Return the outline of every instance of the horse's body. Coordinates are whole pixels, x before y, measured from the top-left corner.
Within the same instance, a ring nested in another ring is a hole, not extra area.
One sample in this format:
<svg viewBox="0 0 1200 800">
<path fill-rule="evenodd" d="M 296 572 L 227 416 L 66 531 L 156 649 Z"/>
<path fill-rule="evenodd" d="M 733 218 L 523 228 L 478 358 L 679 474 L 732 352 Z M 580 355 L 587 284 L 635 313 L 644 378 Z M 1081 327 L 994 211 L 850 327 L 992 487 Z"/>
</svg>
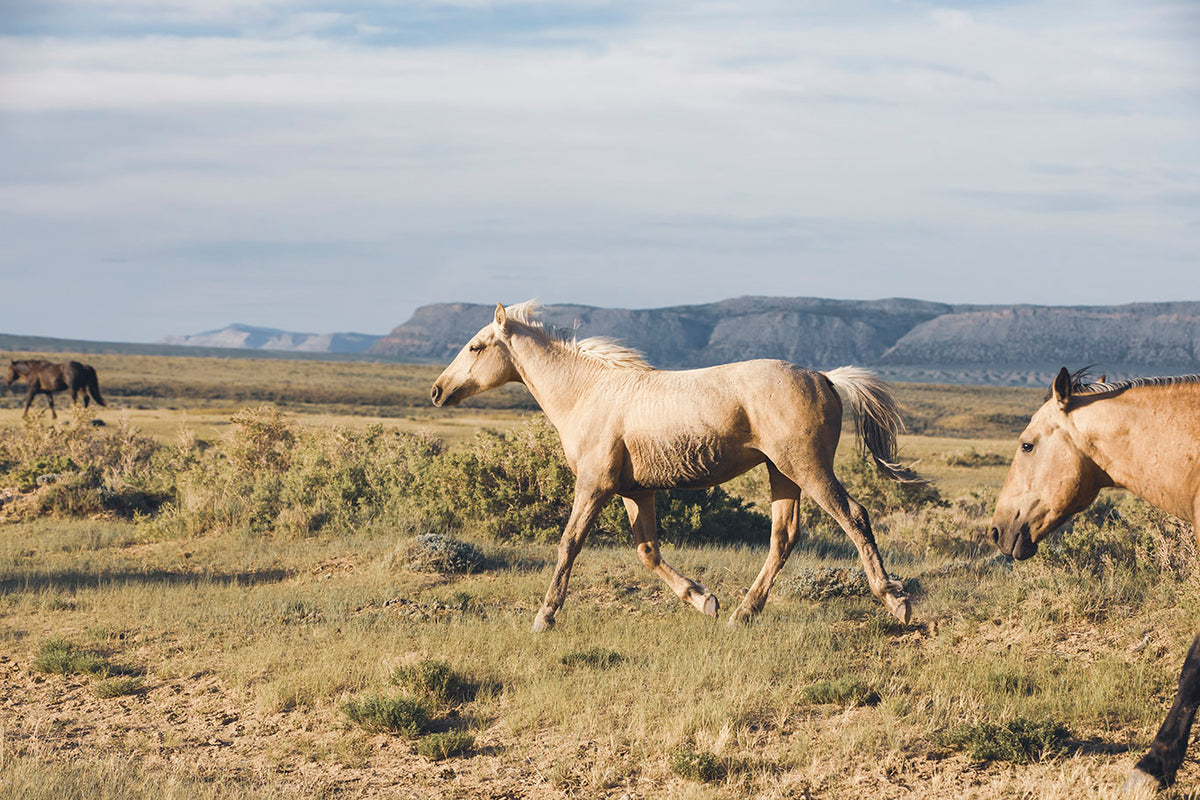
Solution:
<svg viewBox="0 0 1200 800">
<path fill-rule="evenodd" d="M 548 630 L 565 598 L 571 568 L 588 531 L 606 502 L 618 494 L 625 504 L 640 559 L 688 603 L 716 618 L 719 602 L 705 587 L 679 574 L 660 558 L 654 500 L 656 489 L 712 487 L 766 462 L 772 495 L 771 550 L 761 571 L 729 623 L 747 622 L 762 610 L 772 583 L 800 536 L 798 502 L 802 489 L 835 518 L 857 546 L 873 592 L 901 620 L 907 622 L 911 612 L 901 584 L 888 578 L 876 547 L 865 510 L 847 494 L 831 470 L 843 420 L 841 390 L 860 412 L 860 432 L 877 462 L 892 478 L 902 479 L 892 462 L 899 419 L 887 388 L 869 372 L 846 366 L 823 374 L 778 361 L 752 361 L 688 371 L 662 371 L 651 368 L 639 355 L 606 339 L 567 340 L 546 333 L 536 318 L 536 305 L 528 303 L 506 309 L 498 305 L 495 320 L 475 335 L 436 381 L 431 393 L 435 406 L 455 405 L 473 395 L 511 381 L 525 384 L 561 437 L 566 458 L 577 479 L 573 507 L 558 550 L 558 564 L 533 630 Z"/>
<path fill-rule="evenodd" d="M 1122 383 L 1079 385 L 1064 368 L 1054 382 L 1050 398 L 1033 416 L 1023 435 L 1005 484 L 998 499 L 991 530 L 992 539 L 1002 551 L 1022 560 L 1033 555 L 1040 539 L 1088 506 L 1103 487 L 1123 487 L 1195 527 L 1200 517 L 1200 376 L 1135 380 Z M 1200 701 L 1200 634 L 1186 656 L 1174 702 L 1147 755 L 1138 762 L 1126 788 L 1155 787 L 1172 783 L 1186 751 L 1190 729 Z"/>
<path fill-rule="evenodd" d="M 53 397 L 54 392 L 67 390 L 71 392 L 72 402 L 76 402 L 82 393 L 84 407 L 89 405 L 89 397 L 101 405 L 106 405 L 100 393 L 95 370 L 91 366 L 75 361 L 56 363 L 43 360 L 29 359 L 11 361 L 7 381 L 10 386 L 18 380 L 25 380 L 29 388 L 23 414 L 27 414 L 36 394 L 45 394 L 53 417 L 57 418 Z"/>
</svg>

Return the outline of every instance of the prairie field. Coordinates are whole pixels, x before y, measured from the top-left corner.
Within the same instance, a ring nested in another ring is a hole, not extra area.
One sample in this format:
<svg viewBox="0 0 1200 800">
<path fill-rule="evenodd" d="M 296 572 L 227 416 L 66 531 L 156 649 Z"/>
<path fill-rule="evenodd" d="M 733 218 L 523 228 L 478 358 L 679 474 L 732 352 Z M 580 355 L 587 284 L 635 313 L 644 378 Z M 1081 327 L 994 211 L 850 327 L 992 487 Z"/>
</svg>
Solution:
<svg viewBox="0 0 1200 800">
<path fill-rule="evenodd" d="M 866 470 L 845 435 L 838 471 L 870 513 L 885 564 L 914 598 L 913 621 L 901 625 L 863 588 L 853 545 L 811 508 L 808 528 L 755 624 L 731 630 L 723 624 L 766 558 L 765 476 L 754 471 L 716 493 L 671 493 L 662 509 L 665 560 L 714 591 L 723 605 L 719 624 L 698 614 L 639 564 L 616 508 L 608 510 L 572 573 L 570 593 L 553 632 L 528 631 L 547 585 L 570 482 L 552 434 L 522 389 L 505 389 L 453 411 L 426 407 L 435 367 L 377 363 L 89 355 L 109 407 L 74 411 L 60 394 L 58 422 L 38 411 L 22 422 L 23 391 L 6 396 L 0 418 L 0 798 L 1114 798 L 1164 716 L 1200 612 L 1200 563 L 1191 531 L 1129 496 L 1109 494 L 1022 564 L 999 557 L 983 536 L 1018 433 L 1043 396 L 1041 390 L 898 385 L 909 427 L 900 453 L 933 487 L 901 492 Z M 1190 756 L 1168 798 L 1195 796 L 1200 767 Z"/>
</svg>

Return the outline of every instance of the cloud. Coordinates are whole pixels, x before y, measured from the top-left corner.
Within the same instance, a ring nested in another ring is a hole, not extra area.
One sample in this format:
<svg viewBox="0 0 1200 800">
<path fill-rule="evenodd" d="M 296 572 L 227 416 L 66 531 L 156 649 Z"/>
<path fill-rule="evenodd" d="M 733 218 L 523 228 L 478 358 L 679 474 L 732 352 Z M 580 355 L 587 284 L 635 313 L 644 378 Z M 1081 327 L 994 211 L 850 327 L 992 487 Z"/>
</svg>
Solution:
<svg viewBox="0 0 1200 800">
<path fill-rule="evenodd" d="M 48 263 L 103 292 L 94 263 L 118 281 L 148 274 L 167 282 L 165 268 L 221 271 L 221 264 L 288 264 L 304 287 L 333 269 L 374 290 L 378 318 L 369 326 L 330 301 L 328 324 L 306 321 L 305 329 L 388 329 L 421 302 L 458 299 L 461 291 L 583 302 L 618 296 L 602 279 L 615 273 L 647 287 L 636 305 L 649 306 L 748 293 L 894 293 L 950 300 L 1061 300 L 1023 295 L 1035 285 L 973 277 L 960 264 L 998 273 L 1018 259 L 1032 272 L 1071 260 L 1116 273 L 1151 256 L 1173 263 L 1197 250 L 1195 130 L 1200 119 L 1200 28 L 1188 4 L 1101 0 L 1084 15 L 1067 2 L 904 3 L 666 2 L 330 2 L 271 0 L 58 2 L 24 3 L 0 14 L 0 255 L 5 272 Z M 1152 299 L 1153 283 L 1127 289 L 1114 281 L 1113 299 Z M 278 302 L 301 308 L 296 291 Z M 225 313 L 199 327 L 227 324 Z"/>
</svg>

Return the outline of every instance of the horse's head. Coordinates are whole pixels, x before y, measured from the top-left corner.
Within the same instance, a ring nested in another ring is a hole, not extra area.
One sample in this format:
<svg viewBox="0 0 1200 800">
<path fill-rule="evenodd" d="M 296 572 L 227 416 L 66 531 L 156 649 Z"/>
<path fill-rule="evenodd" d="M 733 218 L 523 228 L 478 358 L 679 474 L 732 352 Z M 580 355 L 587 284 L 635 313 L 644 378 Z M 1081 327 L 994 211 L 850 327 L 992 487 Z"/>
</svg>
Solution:
<svg viewBox="0 0 1200 800">
<path fill-rule="evenodd" d="M 12 361 L 8 370 L 7 380 L 7 384 L 11 386 L 15 382 L 17 381 L 20 376 L 17 363 L 16 361 Z"/>
<path fill-rule="evenodd" d="M 508 344 L 514 323 L 503 306 L 497 303 L 493 322 L 482 328 L 460 351 L 451 363 L 435 381 L 431 390 L 431 399 L 434 405 L 440 407 L 457 405 L 467 398 L 509 382 L 521 380 L 512 359 Z"/>
<path fill-rule="evenodd" d="M 1105 473 L 1081 450 L 1079 432 L 1071 418 L 1072 379 L 1064 367 L 1054 381 L 1049 399 L 1034 415 L 1021 436 L 1018 448 L 997 502 L 991 525 L 990 538 L 1001 551 L 1019 560 L 1035 555 L 1039 541 L 1093 501 L 1104 484 Z"/>
</svg>

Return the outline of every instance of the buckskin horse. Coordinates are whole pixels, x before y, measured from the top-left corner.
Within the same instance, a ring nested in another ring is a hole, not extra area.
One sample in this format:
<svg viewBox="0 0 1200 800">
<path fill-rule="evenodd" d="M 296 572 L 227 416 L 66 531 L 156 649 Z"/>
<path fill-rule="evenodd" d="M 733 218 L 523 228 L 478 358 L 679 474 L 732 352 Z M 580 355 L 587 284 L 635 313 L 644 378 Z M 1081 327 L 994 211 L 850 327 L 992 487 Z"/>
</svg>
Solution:
<svg viewBox="0 0 1200 800">
<path fill-rule="evenodd" d="M 71 392 L 72 402 L 76 402 L 82 393 L 83 404 L 86 408 L 92 398 L 100 405 L 106 405 L 100 393 L 96 373 L 93 367 L 76 361 L 53 363 L 45 360 L 28 359 L 11 361 L 7 381 L 10 386 L 18 380 L 26 380 L 28 391 L 23 415 L 27 415 L 36 394 L 45 394 L 53 419 L 57 418 L 53 397 L 54 392 L 67 390 Z"/>
<path fill-rule="evenodd" d="M 1087 384 L 1063 368 L 1054 380 L 1048 400 L 1034 415 L 1022 435 L 1008 476 L 998 498 L 989 536 L 1002 552 L 1021 560 L 1035 555 L 1040 541 L 1074 514 L 1089 506 L 1103 487 L 1125 488 L 1162 510 L 1194 526 L 1200 518 L 1200 376 L 1137 379 L 1118 383 Z M 1147 754 L 1136 764 L 1124 789 L 1138 793 L 1172 784 L 1186 752 L 1191 727 L 1200 701 L 1200 634 L 1196 636 L 1183 664 L 1174 701 Z"/>
<path fill-rule="evenodd" d="M 547 593 L 533 624 L 534 633 L 550 629 L 564 601 L 571 568 L 598 513 L 615 494 L 623 498 L 640 560 L 681 598 L 709 617 L 718 617 L 719 601 L 707 588 L 679 573 L 661 559 L 653 494 L 659 489 L 712 487 L 765 462 L 772 495 L 772 533 L 767 561 L 729 621 L 731 627 L 751 620 L 762 610 L 773 582 L 800 536 L 798 501 L 803 490 L 840 524 L 857 548 L 872 591 L 899 620 L 908 623 L 912 609 L 900 583 L 887 576 L 864 508 L 849 496 L 832 471 L 841 428 L 844 396 L 857 412 L 860 438 L 882 472 L 897 480 L 907 480 L 894 462 L 896 435 L 901 423 L 893 396 L 875 374 L 851 366 L 818 373 L 781 361 L 757 360 L 686 371 L 655 370 L 638 353 L 602 336 L 580 340 L 545 330 L 535 300 L 510 307 L 496 306 L 494 320 L 472 337 L 431 387 L 431 400 L 437 407 L 453 406 L 474 395 L 509 382 L 524 383 L 560 436 L 568 465 L 576 477 L 573 505 L 559 545 L 557 564 Z"/>
</svg>

